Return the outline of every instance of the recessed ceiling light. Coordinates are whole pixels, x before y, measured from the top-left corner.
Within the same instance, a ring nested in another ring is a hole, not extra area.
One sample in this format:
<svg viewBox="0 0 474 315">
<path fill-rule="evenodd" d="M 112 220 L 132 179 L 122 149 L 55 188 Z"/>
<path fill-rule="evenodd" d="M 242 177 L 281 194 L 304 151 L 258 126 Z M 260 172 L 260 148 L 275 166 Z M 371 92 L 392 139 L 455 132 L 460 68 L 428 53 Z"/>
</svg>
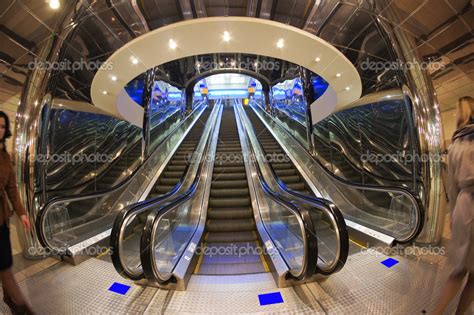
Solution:
<svg viewBox="0 0 474 315">
<path fill-rule="evenodd" d="M 277 42 L 277 47 L 281 49 L 282 47 L 283 49 L 285 42 L 284 44 L 284 39 L 279 39 Z"/>
<path fill-rule="evenodd" d="M 138 58 L 137 58 L 134 56 L 133 55 L 130 59 L 133 65 L 134 63 L 135 65 L 138 64 L 139 61 Z"/>
<path fill-rule="evenodd" d="M 319 62 L 321 60 L 320 57 L 316 57 L 315 60 L 315 62 Z"/>
<path fill-rule="evenodd" d="M 104 90 L 105 91 L 102 91 L 103 96 L 104 95 L 107 95 L 108 93 L 108 92 Z"/>
<path fill-rule="evenodd" d="M 117 81 L 117 76 L 113 75 L 111 77 L 112 82 L 113 81 Z"/>
<path fill-rule="evenodd" d="M 350 87 L 348 86 L 344 89 L 347 91 L 351 90 L 350 89 Z"/>
<path fill-rule="evenodd" d="M 169 41 L 169 47 L 174 50 L 175 49 L 177 48 L 177 44 L 175 40 L 171 39 Z"/>
<path fill-rule="evenodd" d="M 337 72 L 336 77 L 340 78 L 338 77 L 341 77 L 341 75 L 342 74 L 338 73 Z"/>
<path fill-rule="evenodd" d="M 218 63 L 220 64 L 219 65 L 222 67 L 224 64 L 222 61 Z"/>
<path fill-rule="evenodd" d="M 58 0 L 50 0 L 49 3 L 50 8 L 54 10 L 56 10 L 60 8 L 60 1 Z"/>
<path fill-rule="evenodd" d="M 225 42 L 229 42 L 231 38 L 230 37 L 230 33 L 227 31 L 226 30 L 223 34 L 223 39 Z"/>
</svg>

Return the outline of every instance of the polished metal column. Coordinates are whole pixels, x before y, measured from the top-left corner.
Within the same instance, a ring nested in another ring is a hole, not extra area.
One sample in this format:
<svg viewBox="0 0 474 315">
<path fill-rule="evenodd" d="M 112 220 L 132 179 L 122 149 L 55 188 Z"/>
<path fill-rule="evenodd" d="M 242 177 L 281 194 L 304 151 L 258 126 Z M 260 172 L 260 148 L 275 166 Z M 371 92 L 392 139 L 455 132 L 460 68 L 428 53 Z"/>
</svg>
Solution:
<svg viewBox="0 0 474 315">
<path fill-rule="evenodd" d="M 39 154 L 44 154 L 41 143 L 45 143 L 41 139 L 44 135 L 43 129 L 48 122 L 42 120 L 43 107 L 51 105 L 50 91 L 55 79 L 52 75 L 54 71 L 50 68 L 37 67 L 28 74 L 22 93 L 20 105 L 18 109 L 14 135 L 15 145 L 14 157 L 20 197 L 24 205 L 33 230 L 32 233 L 24 233 L 20 228 L 20 241 L 22 245 L 24 256 L 31 259 L 44 257 L 45 252 L 38 240 L 34 223 L 43 201 L 41 197 L 43 194 L 44 184 L 42 180 L 42 167 L 36 160 Z M 43 42 L 41 48 L 38 52 L 36 61 L 55 62 L 59 60 L 61 50 L 65 44 L 65 38 L 77 28 L 76 20 L 86 11 L 88 6 L 82 2 L 78 3 L 72 2 L 65 2 L 61 11 L 61 16 L 54 33 L 58 36 L 52 36 Z"/>
<path fill-rule="evenodd" d="M 299 71 L 302 83 L 303 90 L 304 96 L 306 103 L 306 126 L 307 140 L 308 146 L 307 148 L 311 155 L 315 155 L 314 142 L 313 127 L 312 122 L 312 118 L 310 105 L 315 101 L 314 91 L 313 86 L 311 80 L 311 76 L 309 72 L 306 68 L 299 67 Z"/>
<path fill-rule="evenodd" d="M 377 21 L 384 31 L 387 42 L 391 44 L 398 59 L 404 64 L 411 63 L 415 66 L 405 67 L 402 72 L 406 84 L 403 88 L 405 95 L 410 98 L 413 105 L 413 113 L 418 141 L 421 167 L 418 171 L 421 175 L 423 186 L 419 193 L 424 205 L 425 211 L 424 227 L 416 242 L 422 244 L 436 244 L 440 242 L 444 224 L 445 210 L 440 206 L 442 202 L 441 175 L 442 131 L 439 105 L 436 98 L 432 81 L 426 70 L 420 67 L 422 59 L 417 50 L 416 38 L 402 27 L 397 27 L 402 20 L 394 2 L 384 0 L 377 3 L 384 7 L 383 16 L 378 16 Z"/>
<path fill-rule="evenodd" d="M 151 107 L 153 86 L 154 86 L 156 72 L 155 69 L 149 69 L 146 73 L 144 85 L 144 89 L 143 93 L 142 104 L 144 111 L 143 125 L 142 132 L 142 162 L 148 157 L 150 148 L 150 142 L 151 120 Z"/>
</svg>

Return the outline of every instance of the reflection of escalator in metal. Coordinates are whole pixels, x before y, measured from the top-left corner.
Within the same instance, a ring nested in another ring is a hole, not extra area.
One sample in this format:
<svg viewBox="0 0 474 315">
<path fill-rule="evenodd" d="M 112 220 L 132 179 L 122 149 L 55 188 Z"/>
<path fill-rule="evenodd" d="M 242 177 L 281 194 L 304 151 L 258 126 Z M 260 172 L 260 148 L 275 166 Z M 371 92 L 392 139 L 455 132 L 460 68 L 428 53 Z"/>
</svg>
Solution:
<svg viewBox="0 0 474 315">
<path fill-rule="evenodd" d="M 250 120 L 256 133 L 260 143 L 264 150 L 267 158 L 275 173 L 278 177 L 289 189 L 308 195 L 313 195 L 311 190 L 285 152 L 270 132 L 256 115 L 253 110 L 248 107 L 245 107 L 246 113 Z"/>
<path fill-rule="evenodd" d="M 213 173 L 213 180 L 211 188 L 206 226 L 205 243 L 205 249 L 195 273 L 210 275 L 220 275 L 261 273 L 266 271 L 264 259 L 259 252 L 259 243 L 252 208 L 243 156 L 233 108 L 228 106 L 223 110 L 221 126 L 219 136 Z M 220 254 L 225 250 L 225 255 Z"/>
</svg>

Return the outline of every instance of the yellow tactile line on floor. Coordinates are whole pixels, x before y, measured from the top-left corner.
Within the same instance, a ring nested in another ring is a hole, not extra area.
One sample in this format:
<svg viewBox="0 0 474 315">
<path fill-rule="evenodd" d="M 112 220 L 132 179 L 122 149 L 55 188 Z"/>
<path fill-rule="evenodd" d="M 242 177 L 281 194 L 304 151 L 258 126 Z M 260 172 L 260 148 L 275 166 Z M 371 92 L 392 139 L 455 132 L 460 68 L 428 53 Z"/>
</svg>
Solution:
<svg viewBox="0 0 474 315">
<path fill-rule="evenodd" d="M 202 262 L 204 255 L 204 253 L 207 243 L 203 243 L 202 247 L 200 251 L 198 261 L 194 270 L 194 274 L 197 274 L 199 272 Z M 204 239 L 206 241 L 208 237 L 209 233 L 210 232 L 206 232 Z"/>
<path fill-rule="evenodd" d="M 262 262 L 265 272 L 270 272 L 270 269 L 267 263 L 263 254 L 263 249 L 261 248 L 258 240 L 255 241 L 255 242 L 257 246 L 258 251 L 259 250 L 261 262 Z M 254 237 L 258 239 L 257 235 L 255 231 L 252 231 Z"/>
<path fill-rule="evenodd" d="M 367 249 L 367 247 L 350 238 L 349 237 L 349 241 L 353 243 L 362 248 Z"/>
</svg>

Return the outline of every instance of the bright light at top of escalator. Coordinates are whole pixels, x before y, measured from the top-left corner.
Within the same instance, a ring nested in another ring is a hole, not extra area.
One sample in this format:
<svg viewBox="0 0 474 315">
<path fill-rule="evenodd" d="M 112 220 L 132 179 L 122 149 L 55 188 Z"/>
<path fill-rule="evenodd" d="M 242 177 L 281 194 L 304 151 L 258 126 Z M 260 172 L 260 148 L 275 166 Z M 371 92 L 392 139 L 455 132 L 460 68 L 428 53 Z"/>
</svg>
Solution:
<svg viewBox="0 0 474 315">
<path fill-rule="evenodd" d="M 227 31 L 225 31 L 223 35 L 223 39 L 225 42 L 229 42 L 231 38 L 230 35 L 231 34 Z"/>
<path fill-rule="evenodd" d="M 277 47 L 281 49 L 282 48 L 283 48 L 285 44 L 284 39 L 279 39 L 277 42 Z"/>
<path fill-rule="evenodd" d="M 50 8 L 54 10 L 56 10 L 60 8 L 60 1 L 58 0 L 50 0 L 49 3 Z"/>
<path fill-rule="evenodd" d="M 177 47 L 177 42 L 175 40 L 171 39 L 169 41 L 169 45 L 170 49 L 171 49 L 175 50 Z"/>
</svg>

